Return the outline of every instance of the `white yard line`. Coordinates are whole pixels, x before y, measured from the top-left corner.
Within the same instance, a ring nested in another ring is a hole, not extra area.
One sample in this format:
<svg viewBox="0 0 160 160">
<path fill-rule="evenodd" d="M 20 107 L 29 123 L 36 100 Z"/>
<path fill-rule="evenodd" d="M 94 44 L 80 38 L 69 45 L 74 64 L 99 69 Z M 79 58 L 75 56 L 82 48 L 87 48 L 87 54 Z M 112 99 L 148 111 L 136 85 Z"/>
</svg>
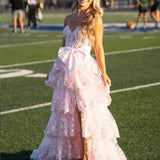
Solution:
<svg viewBox="0 0 160 160">
<path fill-rule="evenodd" d="M 160 49 L 160 46 L 156 46 L 154 47 L 150 47 L 135 49 L 128 50 L 118 51 L 105 53 L 106 56 L 110 55 L 114 55 L 118 54 L 127 53 L 135 52 L 144 51 L 158 49 Z M 56 60 L 54 59 L 50 59 L 52 60 L 37 61 L 33 62 L 21 63 L 19 64 L 5 65 L 0 66 L 0 68 L 8 68 L 22 66 L 30 65 L 34 64 L 38 64 L 45 63 L 53 62 Z"/>
<path fill-rule="evenodd" d="M 128 88 L 120 89 L 115 90 L 111 91 L 111 94 L 122 92 L 133 90 L 142 89 L 142 88 L 146 88 L 154 86 L 156 86 L 160 85 L 160 82 L 155 82 L 157 83 L 154 83 L 142 85 L 137 86 Z"/>
<path fill-rule="evenodd" d="M 24 63 L 16 64 L 8 65 L 4 65 L 0 66 L 0 68 L 9 68 L 21 66 L 24 66 L 36 64 L 47 63 L 56 61 L 54 60 L 56 59 L 51 59 L 51 60 L 37 61 Z"/>
<path fill-rule="evenodd" d="M 2 115 L 13 113 L 22 111 L 29 110 L 33 109 L 40 108 L 48 106 L 52 105 L 51 104 L 51 102 L 47 102 L 49 103 L 40 104 L 32 106 L 20 108 L 19 109 L 15 109 L 1 112 L 0 113 Z M 160 82 L 158 82 L 154 83 L 148 84 L 136 86 L 128 88 L 120 89 L 111 91 L 111 94 L 122 92 L 134 90 L 145 88 L 152 87 L 152 86 L 156 86 L 160 85 Z"/>
<path fill-rule="evenodd" d="M 47 103 L 45 103 L 32 106 L 19 108 L 20 109 L 15 109 L 2 112 L 0 112 L 1 115 L 12 113 L 23 111 L 33 109 L 40 108 L 48 106 L 52 105 L 51 104 L 51 102 Z"/>
<path fill-rule="evenodd" d="M 129 53 L 134 52 L 145 51 L 149 50 L 160 49 L 160 46 L 156 46 L 154 47 L 150 47 L 135 49 L 128 50 L 118 51 L 105 53 L 105 55 L 111 55 L 125 53 Z"/>
<path fill-rule="evenodd" d="M 39 44 L 37 45 L 42 44 L 51 43 L 60 42 L 62 41 L 60 40 L 49 40 L 51 41 L 46 41 L 32 42 L 27 42 L 29 43 L 25 42 L 27 43 L 12 44 L 5 45 L 1 45 L 0 48 L 4 48 L 15 47 L 24 46 L 31 45 L 35 45 Z"/>
</svg>

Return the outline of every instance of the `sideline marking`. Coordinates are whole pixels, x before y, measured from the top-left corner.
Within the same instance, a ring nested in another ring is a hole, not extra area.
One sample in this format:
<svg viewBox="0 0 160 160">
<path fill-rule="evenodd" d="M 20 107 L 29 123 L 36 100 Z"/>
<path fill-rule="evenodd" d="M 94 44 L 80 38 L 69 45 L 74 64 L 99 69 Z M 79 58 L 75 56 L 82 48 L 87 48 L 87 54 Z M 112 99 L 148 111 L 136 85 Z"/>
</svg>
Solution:
<svg viewBox="0 0 160 160">
<path fill-rule="evenodd" d="M 3 73 L 1 74 L 0 75 L 1 79 L 8 78 L 13 78 L 23 76 L 32 74 L 34 72 L 31 70 L 19 69 L 5 70 L 1 70 L 0 68 L 0 73 Z"/>
<path fill-rule="evenodd" d="M 149 50 L 160 49 L 160 46 L 154 46 L 156 47 L 151 47 L 143 48 L 135 49 L 120 51 L 118 51 L 105 53 L 105 55 L 111 55 L 124 53 L 128 53 L 141 51 L 145 51 Z"/>
<path fill-rule="evenodd" d="M 13 44 L 5 45 L 1 45 L 0 48 L 6 48 L 13 47 L 24 46 L 33 45 L 42 44 L 51 43 L 60 42 L 63 40 L 49 40 L 51 41 L 46 41 L 32 42 L 27 43 Z"/>
<path fill-rule="evenodd" d="M 153 83 L 142 85 L 136 86 L 128 88 L 120 89 L 115 90 L 111 91 L 111 94 L 122 92 L 133 90 L 142 89 L 142 88 L 146 88 L 154 86 L 156 86 L 160 85 L 160 82 L 155 82 L 157 83 Z"/>
<path fill-rule="evenodd" d="M 46 78 L 47 76 L 47 74 L 40 73 L 37 73 L 33 74 L 24 76 L 29 78 L 31 77 L 36 78 Z"/>
<path fill-rule="evenodd" d="M 126 36 L 125 34 L 124 36 L 122 35 L 118 37 L 120 38 L 118 39 L 132 39 L 132 36 L 128 35 Z"/>
<path fill-rule="evenodd" d="M 2 112 L 0 112 L 1 115 L 12 113 L 19 112 L 21 111 L 33 109 L 45 107 L 51 105 L 51 102 L 48 103 L 40 104 L 28 107 L 24 107 L 17 109 L 10 110 Z"/>
<path fill-rule="evenodd" d="M 145 40 L 152 39 L 156 37 L 154 36 L 143 36 L 142 38 Z"/>
<path fill-rule="evenodd" d="M 41 73 L 34 73 L 34 71 L 32 70 L 18 69 L 0 69 L 0 77 L 1 79 L 8 78 L 23 77 L 21 76 L 25 77 L 29 77 L 28 78 L 32 77 L 37 78 L 46 78 L 47 74 Z"/>
<path fill-rule="evenodd" d="M 51 102 L 47 102 L 49 103 L 40 104 L 32 106 L 20 108 L 19 109 L 15 109 L 6 111 L 0 112 L 0 116 L 1 115 L 12 113 L 19 112 L 21 111 L 33 109 L 40 108 L 48 106 L 52 105 L 51 104 Z M 154 83 L 148 84 L 136 86 L 128 88 L 114 90 L 109 93 L 112 94 L 122 92 L 133 90 L 142 89 L 142 88 L 146 88 L 154 86 L 156 86 L 160 85 L 160 82 L 158 82 Z"/>
<path fill-rule="evenodd" d="M 136 52 L 149 50 L 160 49 L 160 46 L 156 46 L 154 47 L 150 47 L 144 48 L 134 49 L 121 51 L 117 51 L 105 53 L 106 56 L 112 55 L 125 53 Z M 17 64 L 7 65 L 1 65 L 0 68 L 8 68 L 20 66 L 24 66 L 28 65 L 37 64 L 46 63 L 53 62 L 57 59 L 53 59 L 49 60 L 39 61 L 29 62 Z M 94 54 L 93 56 L 95 56 Z"/>
<path fill-rule="evenodd" d="M 46 63 L 53 62 L 57 59 L 53 59 L 49 60 L 39 61 L 29 62 L 17 64 L 8 65 L 4 65 L 0 66 L 0 68 L 8 68 L 20 66 L 24 66 L 36 64 Z"/>
</svg>

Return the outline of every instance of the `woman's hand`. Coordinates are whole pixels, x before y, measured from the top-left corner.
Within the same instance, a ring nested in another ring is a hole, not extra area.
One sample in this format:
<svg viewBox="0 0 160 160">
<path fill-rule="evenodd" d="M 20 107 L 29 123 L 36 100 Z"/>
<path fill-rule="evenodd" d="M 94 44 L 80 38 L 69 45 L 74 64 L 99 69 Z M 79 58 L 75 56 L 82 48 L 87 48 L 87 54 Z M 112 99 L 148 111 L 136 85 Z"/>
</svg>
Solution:
<svg viewBox="0 0 160 160">
<path fill-rule="evenodd" d="M 111 81 L 107 74 L 102 74 L 102 78 L 104 82 L 105 87 L 107 84 L 107 82 L 110 87 L 111 85 Z"/>
</svg>

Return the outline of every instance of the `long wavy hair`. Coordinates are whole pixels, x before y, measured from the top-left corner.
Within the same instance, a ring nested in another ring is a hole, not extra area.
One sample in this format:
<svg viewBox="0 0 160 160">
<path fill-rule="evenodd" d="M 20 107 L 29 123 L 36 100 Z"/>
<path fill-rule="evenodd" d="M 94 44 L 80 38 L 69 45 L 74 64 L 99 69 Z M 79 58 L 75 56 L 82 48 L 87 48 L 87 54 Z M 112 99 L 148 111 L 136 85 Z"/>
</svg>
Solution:
<svg viewBox="0 0 160 160">
<path fill-rule="evenodd" d="M 82 33 L 89 38 L 90 41 L 93 46 L 94 44 L 95 38 L 94 34 L 95 36 L 95 19 L 96 15 L 100 15 L 101 16 L 103 15 L 103 11 L 100 6 L 100 0 L 93 0 L 93 1 L 89 7 L 85 10 L 85 13 L 81 20 L 82 29 Z M 77 11 L 78 9 L 78 0 L 74 0 L 72 7 L 72 12 Z"/>
</svg>

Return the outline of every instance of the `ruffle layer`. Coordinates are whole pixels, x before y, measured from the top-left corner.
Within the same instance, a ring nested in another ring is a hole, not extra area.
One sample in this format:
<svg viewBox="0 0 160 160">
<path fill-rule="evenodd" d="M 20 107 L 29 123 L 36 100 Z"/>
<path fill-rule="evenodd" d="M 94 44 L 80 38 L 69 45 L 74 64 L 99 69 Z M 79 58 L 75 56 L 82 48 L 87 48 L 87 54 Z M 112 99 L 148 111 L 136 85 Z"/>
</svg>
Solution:
<svg viewBox="0 0 160 160">
<path fill-rule="evenodd" d="M 68 160 L 77 159 L 77 160 L 81 158 L 82 154 L 82 149 L 80 137 L 79 135 L 75 137 L 59 137 L 45 136 L 42 141 L 41 146 L 40 144 L 39 149 L 34 150 L 31 155 L 30 158 L 32 160 Z"/>
<path fill-rule="evenodd" d="M 82 93 L 77 93 L 73 90 L 65 87 L 63 88 L 55 88 L 52 101 L 51 108 L 52 114 L 51 116 L 48 124 L 45 131 L 45 134 L 55 136 L 66 136 L 70 137 L 74 136 L 78 133 L 82 132 L 82 136 L 86 138 L 93 137 L 91 136 L 101 137 L 101 136 L 110 138 L 111 139 L 115 139 L 119 137 L 119 133 L 118 130 L 117 125 L 112 115 L 107 107 L 106 107 L 108 102 L 106 97 L 101 97 L 101 93 L 103 93 L 102 91 L 96 97 L 88 96 L 94 94 L 94 89 L 93 91 L 88 88 L 89 89 L 78 91 Z M 80 129 L 78 117 L 78 111 L 79 109 L 81 115 L 82 131 L 80 131 Z M 100 87 L 95 90 L 99 93 L 98 89 L 102 89 Z M 84 111 L 81 110 L 83 109 Z"/>
<path fill-rule="evenodd" d="M 76 48 L 76 49 L 69 47 L 61 47 L 58 53 L 58 58 L 55 62 L 53 68 L 49 74 L 48 80 L 45 81 L 45 83 L 53 88 L 58 87 L 66 87 L 71 89 L 76 90 L 80 88 L 84 88 L 89 84 L 95 80 L 95 77 L 98 81 L 102 81 L 101 77 L 101 73 L 97 63 L 94 58 L 90 56 L 90 52 L 91 48 L 88 46 L 83 46 L 85 47 Z"/>
<path fill-rule="evenodd" d="M 64 47 L 60 48 L 59 53 L 59 58 L 56 60 L 53 68 L 49 74 L 48 80 L 45 81 L 45 83 L 53 88 L 67 88 L 75 91 L 76 93 L 78 108 L 79 111 L 85 111 L 86 109 L 90 109 L 89 106 L 93 107 L 91 104 L 95 103 L 95 99 L 96 99 L 99 106 L 99 103 L 105 103 L 105 107 L 106 106 L 110 105 L 111 101 L 110 94 L 109 96 L 110 90 L 109 85 L 105 86 L 104 87 L 104 83 L 101 77 L 101 73 L 97 63 L 94 58 L 90 55 L 90 47 L 86 46 L 77 49 L 73 49 L 69 47 Z M 63 56 L 66 55 L 68 56 Z"/>
<path fill-rule="evenodd" d="M 64 114 L 65 113 L 58 113 L 52 112 L 52 114 L 50 118 L 46 128 L 44 132 L 45 134 L 45 135 L 49 136 L 60 137 L 74 137 L 81 134 L 79 121 L 78 118 L 78 112 L 70 113 L 69 112 Z"/>
<path fill-rule="evenodd" d="M 101 73 L 97 63 L 90 55 L 90 50 L 86 48 L 72 49 L 68 47 L 62 47 L 59 52 L 59 57 L 56 61 L 53 68 L 49 74 L 49 78 L 45 83 L 53 88 L 54 88 L 54 92 L 51 107 L 52 114 L 45 130 L 45 136 L 38 150 L 34 151 L 31 156 L 31 159 L 36 160 L 65 160 L 80 159 L 82 155 L 81 137 L 88 138 L 88 160 L 127 160 L 123 152 L 119 146 L 118 146 L 116 138 L 120 137 L 117 125 L 112 115 L 107 107 L 111 103 L 111 99 L 109 94 L 110 90 L 109 85 L 105 86 L 101 77 Z M 81 129 L 79 122 L 79 112 L 81 115 Z"/>
<path fill-rule="evenodd" d="M 88 139 L 87 143 L 88 145 L 88 160 L 127 160 L 123 152 L 117 143 L 114 139 L 110 139 L 103 137 L 99 137 L 97 138 L 96 137 Z"/>
<path fill-rule="evenodd" d="M 63 87 L 56 87 L 54 90 L 54 92 L 51 105 L 51 112 L 56 112 L 58 114 L 63 113 L 61 114 L 66 113 L 68 113 L 73 114 L 76 110 L 77 112 L 77 107 L 74 106 L 77 106 L 77 99 L 75 91 L 71 89 L 65 87 L 61 88 Z"/>
<path fill-rule="evenodd" d="M 82 159 L 82 148 L 80 136 L 74 137 L 53 137 L 45 136 L 43 139 L 41 144 L 38 150 L 37 149 L 33 151 L 32 155 L 30 157 L 31 160 L 75 160 Z M 88 151 L 88 155 L 87 153 L 88 160 L 126 160 L 126 158 L 123 152 L 117 143 L 117 142 L 112 139 L 106 139 L 103 137 L 96 137 L 88 139 L 87 143 L 88 145 L 87 149 Z"/>
</svg>

